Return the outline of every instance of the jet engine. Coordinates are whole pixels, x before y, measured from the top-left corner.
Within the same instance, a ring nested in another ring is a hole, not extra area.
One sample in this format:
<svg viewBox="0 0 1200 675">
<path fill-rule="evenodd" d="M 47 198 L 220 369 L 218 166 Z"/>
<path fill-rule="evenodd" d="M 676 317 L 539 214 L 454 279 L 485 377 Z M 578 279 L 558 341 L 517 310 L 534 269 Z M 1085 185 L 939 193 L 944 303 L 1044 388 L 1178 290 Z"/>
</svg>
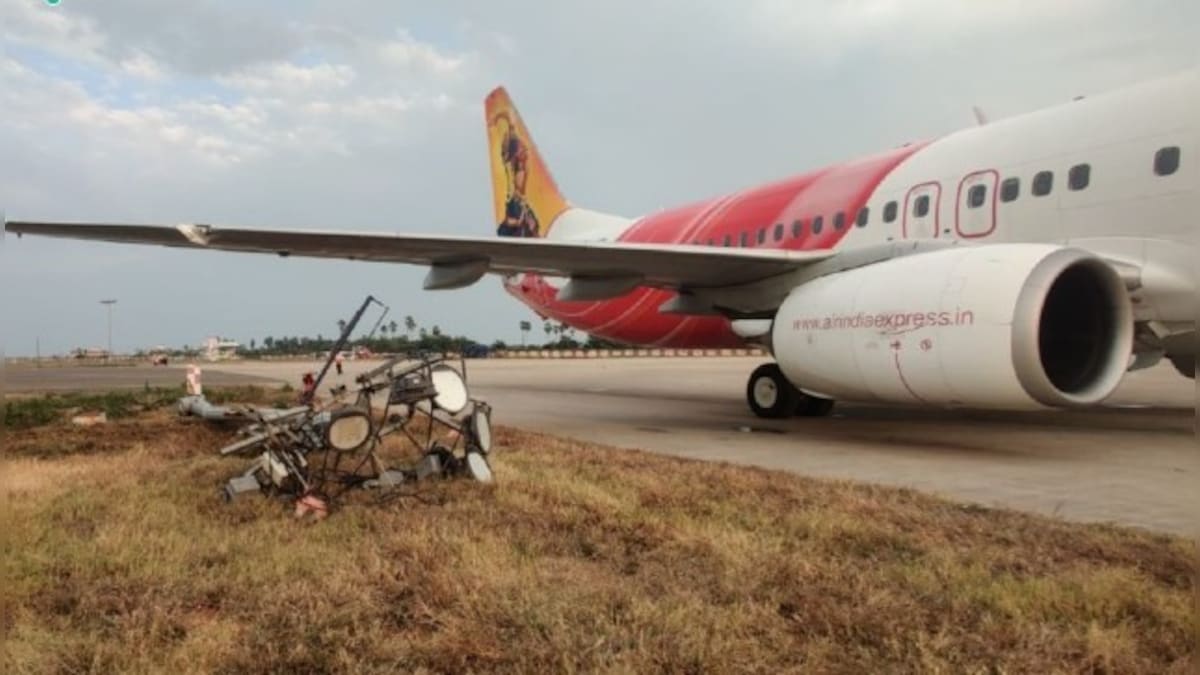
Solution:
<svg viewBox="0 0 1200 675">
<path fill-rule="evenodd" d="M 772 347 L 784 376 L 806 393 L 829 398 L 945 406 L 1026 409 L 1096 404 L 1111 394 L 1125 373 L 1133 345 L 1133 313 L 1125 286 L 1113 266 L 1084 250 L 1037 244 L 998 244 L 953 248 L 908 256 L 821 277 L 794 288 L 778 311 L 771 331 Z"/>
</svg>

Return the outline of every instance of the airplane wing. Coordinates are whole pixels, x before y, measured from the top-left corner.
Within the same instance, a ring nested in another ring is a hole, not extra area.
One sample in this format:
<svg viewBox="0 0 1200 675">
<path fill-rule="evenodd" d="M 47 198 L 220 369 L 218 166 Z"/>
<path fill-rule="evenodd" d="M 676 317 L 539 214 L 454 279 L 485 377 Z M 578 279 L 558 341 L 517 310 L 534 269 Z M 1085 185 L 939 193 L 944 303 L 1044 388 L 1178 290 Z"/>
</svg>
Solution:
<svg viewBox="0 0 1200 675">
<path fill-rule="evenodd" d="M 453 288 L 468 285 L 487 273 L 529 272 L 595 282 L 613 280 L 628 290 L 637 285 L 671 289 L 699 289 L 738 286 L 794 271 L 800 267 L 831 257 L 834 252 L 711 247 L 697 245 L 566 241 L 528 238 L 436 236 L 378 233 L 250 229 L 191 224 L 174 226 L 152 225 L 7 221 L 5 231 L 16 234 L 267 254 L 427 265 L 433 268 L 424 285 L 430 289 Z M 575 299 L 598 299 L 612 294 L 593 285 L 590 293 L 578 283 Z"/>
</svg>

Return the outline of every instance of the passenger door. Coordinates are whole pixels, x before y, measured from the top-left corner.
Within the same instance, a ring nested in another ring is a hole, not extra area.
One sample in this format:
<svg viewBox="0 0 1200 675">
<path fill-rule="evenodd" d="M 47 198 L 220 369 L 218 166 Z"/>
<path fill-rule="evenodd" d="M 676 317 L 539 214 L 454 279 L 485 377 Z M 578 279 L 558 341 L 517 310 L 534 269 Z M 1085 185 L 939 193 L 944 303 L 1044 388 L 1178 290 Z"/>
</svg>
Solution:
<svg viewBox="0 0 1200 675">
<path fill-rule="evenodd" d="M 956 231 L 959 236 L 965 238 L 978 238 L 988 236 L 994 231 L 996 223 L 996 204 L 999 176 L 995 170 L 985 170 L 972 173 L 963 178 L 958 187 L 955 213 L 956 217 Z"/>
<path fill-rule="evenodd" d="M 902 225 L 903 239 L 923 239 L 938 238 L 940 229 L 939 213 L 941 190 L 940 183 L 935 181 L 918 185 L 911 188 L 905 198 Z"/>
</svg>

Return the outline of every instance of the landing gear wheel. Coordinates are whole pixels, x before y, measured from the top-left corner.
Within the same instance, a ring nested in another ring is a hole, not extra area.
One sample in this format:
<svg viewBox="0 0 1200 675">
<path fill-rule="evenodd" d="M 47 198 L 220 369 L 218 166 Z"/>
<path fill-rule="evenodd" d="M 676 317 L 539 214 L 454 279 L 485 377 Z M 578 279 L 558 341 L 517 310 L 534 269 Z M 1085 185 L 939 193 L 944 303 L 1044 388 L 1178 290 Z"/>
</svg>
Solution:
<svg viewBox="0 0 1200 675">
<path fill-rule="evenodd" d="M 801 417 L 824 417 L 830 415 L 833 409 L 835 401 L 831 399 L 819 397 L 807 394 L 801 393 L 801 399 L 796 409 L 795 414 Z"/>
<path fill-rule="evenodd" d="M 762 365 L 755 369 L 749 379 L 747 386 L 747 401 L 754 414 L 761 418 L 777 419 L 791 416 L 800 402 L 801 394 L 784 376 L 777 364 L 771 363 Z"/>
<path fill-rule="evenodd" d="M 1196 355 L 1178 355 L 1169 357 L 1172 364 L 1177 370 L 1181 374 L 1189 378 L 1195 379 L 1197 372 Z"/>
</svg>

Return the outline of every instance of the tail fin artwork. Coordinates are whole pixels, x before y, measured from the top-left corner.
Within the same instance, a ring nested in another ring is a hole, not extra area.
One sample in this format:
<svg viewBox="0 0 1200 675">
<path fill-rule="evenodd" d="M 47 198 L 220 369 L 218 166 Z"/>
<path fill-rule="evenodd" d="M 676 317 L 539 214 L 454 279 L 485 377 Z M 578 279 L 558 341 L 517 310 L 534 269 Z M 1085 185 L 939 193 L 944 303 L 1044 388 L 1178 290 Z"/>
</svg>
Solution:
<svg viewBox="0 0 1200 675">
<path fill-rule="evenodd" d="M 554 180 L 506 91 L 498 87 L 488 95 L 485 102 L 494 208 L 498 236 L 521 237 L 545 237 L 554 221 L 570 205 L 560 193 Z"/>
</svg>

